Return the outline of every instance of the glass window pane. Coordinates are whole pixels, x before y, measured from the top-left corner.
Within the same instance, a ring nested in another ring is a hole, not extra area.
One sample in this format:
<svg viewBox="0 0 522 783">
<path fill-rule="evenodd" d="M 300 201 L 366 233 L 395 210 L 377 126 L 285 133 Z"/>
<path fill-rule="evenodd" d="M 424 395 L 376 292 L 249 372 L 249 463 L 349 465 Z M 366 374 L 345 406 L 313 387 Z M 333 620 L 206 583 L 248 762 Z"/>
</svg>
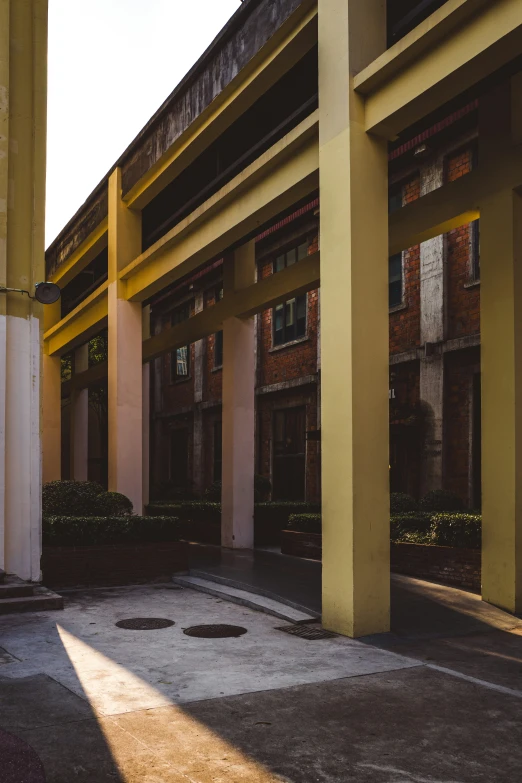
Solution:
<svg viewBox="0 0 522 783">
<path fill-rule="evenodd" d="M 188 377 L 188 346 L 183 346 L 185 347 L 178 348 L 176 352 L 176 359 L 177 377 Z"/>
<path fill-rule="evenodd" d="M 286 253 L 286 265 L 287 267 L 292 265 L 296 262 L 297 258 L 297 252 L 295 248 L 293 248 Z"/>
<path fill-rule="evenodd" d="M 287 327 L 294 325 L 295 321 L 295 310 L 296 300 L 295 298 L 286 302 L 286 315 L 285 322 Z"/>
<path fill-rule="evenodd" d="M 306 332 L 307 299 L 306 294 L 297 298 L 296 303 L 297 301 L 296 310 L 297 315 L 296 326 L 296 336 L 297 338 L 305 336 Z"/>
<path fill-rule="evenodd" d="M 286 256 L 282 255 L 276 258 L 275 267 L 275 272 L 278 272 L 285 268 L 285 257 Z"/>
<path fill-rule="evenodd" d="M 298 260 L 302 260 L 304 258 L 308 255 L 308 243 L 306 242 L 298 246 L 297 251 L 297 258 Z"/>
<path fill-rule="evenodd" d="M 221 367 L 223 363 L 223 331 L 219 331 L 219 332 L 215 334 L 214 355 L 214 367 Z"/>
</svg>

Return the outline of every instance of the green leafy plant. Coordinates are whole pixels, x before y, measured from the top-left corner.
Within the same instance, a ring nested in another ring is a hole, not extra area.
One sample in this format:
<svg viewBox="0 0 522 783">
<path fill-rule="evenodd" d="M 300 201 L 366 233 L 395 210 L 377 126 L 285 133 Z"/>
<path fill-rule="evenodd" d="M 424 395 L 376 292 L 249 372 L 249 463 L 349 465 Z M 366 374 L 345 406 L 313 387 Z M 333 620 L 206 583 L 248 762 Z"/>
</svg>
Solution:
<svg viewBox="0 0 522 783">
<path fill-rule="evenodd" d="M 448 512 L 461 511 L 463 506 L 462 500 L 456 493 L 446 490 L 441 489 L 428 492 L 421 500 L 419 505 L 420 511 L 431 512 Z"/>
<path fill-rule="evenodd" d="M 431 543 L 441 546 L 458 547 L 474 549 L 481 549 L 482 518 L 480 514 L 452 513 L 440 513 L 432 516 L 431 520 L 430 537 Z"/>
<path fill-rule="evenodd" d="M 418 512 L 414 513 L 392 514 L 390 520 L 390 537 L 391 541 L 404 541 L 418 543 L 429 543 L 430 539 L 430 529 L 431 519 L 430 514 Z"/>
<path fill-rule="evenodd" d="M 390 494 L 390 513 L 393 514 L 409 513 L 418 511 L 418 503 L 413 497 L 405 493 L 396 492 Z"/>
<path fill-rule="evenodd" d="M 302 514 L 290 514 L 287 525 L 287 529 L 308 533 L 321 534 L 322 530 L 321 521 L 321 514 L 306 513 Z"/>
<path fill-rule="evenodd" d="M 96 516 L 107 516 L 111 517 L 118 516 L 126 516 L 132 514 L 133 510 L 133 505 L 130 499 L 126 496 L 118 492 L 110 491 L 101 493 L 97 496 L 95 504 L 97 508 Z"/>
<path fill-rule="evenodd" d="M 59 480 L 47 483 L 43 486 L 42 495 L 42 506 L 44 514 L 76 516 L 92 516 L 98 514 L 98 496 L 105 492 L 103 487 L 95 482 Z"/>
<path fill-rule="evenodd" d="M 64 516 L 46 515 L 43 519 L 42 533 L 44 546 L 87 546 L 134 543 L 150 543 L 172 541 L 180 540 L 180 524 L 178 519 L 174 517 L 145 517 L 134 515 L 107 517 L 98 517 Z"/>
</svg>

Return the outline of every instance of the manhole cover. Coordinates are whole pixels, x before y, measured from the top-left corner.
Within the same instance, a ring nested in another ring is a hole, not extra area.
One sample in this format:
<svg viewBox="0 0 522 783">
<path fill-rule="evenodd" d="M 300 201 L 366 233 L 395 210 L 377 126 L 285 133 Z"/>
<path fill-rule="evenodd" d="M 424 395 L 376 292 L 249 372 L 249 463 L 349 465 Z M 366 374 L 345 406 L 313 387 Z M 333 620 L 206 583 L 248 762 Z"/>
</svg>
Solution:
<svg viewBox="0 0 522 783">
<path fill-rule="evenodd" d="M 184 630 L 184 634 L 194 637 L 203 638 L 236 638 L 248 632 L 247 629 L 238 626 L 214 624 L 215 625 L 203 625 L 191 627 Z"/>
<path fill-rule="evenodd" d="M 320 624 L 304 624 L 300 624 L 277 627 L 276 629 L 295 636 L 309 640 L 314 640 L 332 638 L 336 636 L 336 634 L 322 628 Z"/>
<path fill-rule="evenodd" d="M 117 621 L 116 626 L 124 629 L 133 630 L 153 630 L 166 628 L 174 625 L 174 622 L 170 620 L 161 618 L 133 618 Z"/>
</svg>

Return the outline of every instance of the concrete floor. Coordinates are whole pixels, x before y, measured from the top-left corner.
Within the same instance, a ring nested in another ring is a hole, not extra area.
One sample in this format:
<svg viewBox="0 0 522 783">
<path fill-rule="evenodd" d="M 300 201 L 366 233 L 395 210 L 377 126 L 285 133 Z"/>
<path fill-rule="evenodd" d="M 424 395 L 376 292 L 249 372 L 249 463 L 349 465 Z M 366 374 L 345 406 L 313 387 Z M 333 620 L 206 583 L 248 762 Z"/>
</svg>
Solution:
<svg viewBox="0 0 522 783">
<path fill-rule="evenodd" d="M 147 783 L 325 782 L 420 783 L 511 783 L 522 779 L 522 623 L 481 603 L 473 595 L 407 580 L 401 586 L 414 592 L 420 605 L 431 606 L 434 618 L 452 616 L 447 637 L 439 620 L 433 635 L 394 634 L 357 641 L 339 638 L 309 642 L 274 630 L 282 621 L 190 590 L 172 589 L 172 585 L 69 592 L 64 612 L 0 617 L 0 728 L 26 743 L 39 755 L 48 783 L 119 781 Z M 238 639 L 197 640 L 181 633 L 185 626 L 213 622 L 242 624 L 249 632 Z M 120 618 L 151 616 L 173 619 L 175 626 L 157 631 L 126 631 L 113 625 Z M 471 618 L 462 635 L 457 635 L 452 613 Z M 6 778 L 0 762 L 1 783 L 25 783 L 25 777 Z"/>
</svg>

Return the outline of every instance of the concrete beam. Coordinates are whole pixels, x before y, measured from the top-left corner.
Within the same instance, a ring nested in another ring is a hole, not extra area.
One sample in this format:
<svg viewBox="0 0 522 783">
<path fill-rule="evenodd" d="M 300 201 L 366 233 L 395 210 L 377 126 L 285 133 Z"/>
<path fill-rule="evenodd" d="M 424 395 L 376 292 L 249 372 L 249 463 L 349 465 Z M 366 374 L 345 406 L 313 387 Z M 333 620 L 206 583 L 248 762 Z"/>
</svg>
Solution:
<svg viewBox="0 0 522 783">
<path fill-rule="evenodd" d="M 475 0 L 449 0 L 440 10 L 432 15 L 407 36 L 355 77 L 354 88 L 366 96 L 365 113 L 365 127 L 368 132 L 391 139 L 406 128 L 496 71 L 522 53 L 522 14 L 519 0 L 497 0 L 493 3 L 482 3 Z"/>
<path fill-rule="evenodd" d="M 247 318 L 272 307 L 279 303 L 317 288 L 320 283 L 320 261 L 318 252 L 297 263 L 246 288 L 226 293 L 221 301 L 197 314 L 176 326 L 150 338 L 143 343 L 143 361 L 147 362 L 177 348 L 197 341 L 222 329 L 224 321 L 230 318 Z"/>
<path fill-rule="evenodd" d="M 316 190 L 318 186 L 318 112 L 314 112 L 213 196 L 121 271 L 119 279 L 125 283 L 127 300 L 144 301 L 160 291 L 167 285 L 188 274 L 237 243 L 284 210 Z"/>
<path fill-rule="evenodd" d="M 58 354 L 62 355 L 74 348 L 86 342 L 107 326 L 108 306 L 107 292 L 109 282 L 105 282 L 71 312 L 44 333 L 44 338 L 48 355 Z"/>
</svg>

